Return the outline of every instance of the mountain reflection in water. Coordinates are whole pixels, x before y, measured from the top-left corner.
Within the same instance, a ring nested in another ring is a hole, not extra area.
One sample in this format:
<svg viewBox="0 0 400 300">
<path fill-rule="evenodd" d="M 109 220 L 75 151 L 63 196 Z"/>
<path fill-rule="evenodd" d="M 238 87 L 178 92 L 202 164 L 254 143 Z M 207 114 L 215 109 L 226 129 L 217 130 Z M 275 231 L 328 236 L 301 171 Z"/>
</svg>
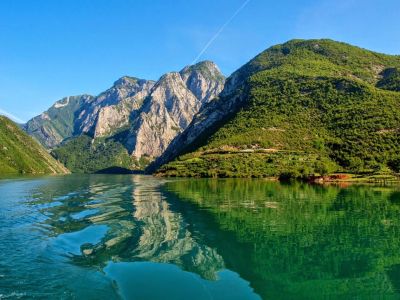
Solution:
<svg viewBox="0 0 400 300">
<path fill-rule="evenodd" d="M 398 297 L 400 293 L 400 189 L 396 187 L 352 186 L 346 188 L 314 186 L 302 184 L 283 184 L 261 180 L 229 179 L 224 180 L 200 179 L 168 180 L 136 175 L 72 175 L 72 176 L 0 181 L 0 297 L 76 298 L 199 299 L 251 299 L 268 298 L 295 299 L 365 297 Z"/>
</svg>

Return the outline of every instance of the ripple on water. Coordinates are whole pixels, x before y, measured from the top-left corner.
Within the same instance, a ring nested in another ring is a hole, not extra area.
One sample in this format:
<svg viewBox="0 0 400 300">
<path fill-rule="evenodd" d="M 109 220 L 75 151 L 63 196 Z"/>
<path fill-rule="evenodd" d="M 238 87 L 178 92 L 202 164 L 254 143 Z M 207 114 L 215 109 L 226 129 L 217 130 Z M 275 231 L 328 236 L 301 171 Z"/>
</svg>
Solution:
<svg viewBox="0 0 400 300">
<path fill-rule="evenodd" d="M 81 255 L 81 246 L 85 244 L 96 244 L 100 242 L 106 235 L 108 230 L 108 226 L 104 225 L 91 225 L 79 231 L 61 234 L 56 237 L 53 243 L 53 247 L 55 247 L 67 255 L 72 254 L 77 255 Z"/>
<path fill-rule="evenodd" d="M 83 211 L 72 214 L 71 215 L 72 218 L 76 220 L 83 219 L 89 216 L 90 216 L 94 215 L 100 212 L 99 211 L 98 209 L 90 209 L 86 210 L 83 210 Z"/>
</svg>

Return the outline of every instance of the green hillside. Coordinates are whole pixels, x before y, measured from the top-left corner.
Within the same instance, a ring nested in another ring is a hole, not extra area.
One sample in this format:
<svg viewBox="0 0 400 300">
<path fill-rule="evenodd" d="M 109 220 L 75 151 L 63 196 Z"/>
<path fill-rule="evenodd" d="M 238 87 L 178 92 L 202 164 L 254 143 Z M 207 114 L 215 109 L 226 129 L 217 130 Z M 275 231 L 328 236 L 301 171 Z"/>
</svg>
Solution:
<svg viewBox="0 0 400 300">
<path fill-rule="evenodd" d="M 68 173 L 68 171 L 63 165 L 58 162 L 38 143 L 21 130 L 17 125 L 7 118 L 3 116 L 0 116 L 0 175 L 9 174 L 43 174 Z"/>
<path fill-rule="evenodd" d="M 51 153 L 69 169 L 74 173 L 93 173 L 100 172 L 113 173 L 130 172 L 135 169 L 140 169 L 139 162 L 138 162 L 128 154 L 128 152 L 122 143 L 112 138 L 98 138 L 94 140 L 90 137 L 86 135 L 83 135 L 69 140 L 59 148 L 54 149 Z"/>
<path fill-rule="evenodd" d="M 270 176 L 293 177 L 304 177 L 342 171 L 357 173 L 387 173 L 400 171 L 400 57 L 380 54 L 342 43 L 326 40 L 294 40 L 269 48 L 237 71 L 228 79 L 225 90 L 217 101 L 222 105 L 228 101 L 236 101 L 234 111 L 210 128 L 185 150 L 192 150 L 159 169 L 158 174 L 167 176 L 258 177 Z"/>
</svg>

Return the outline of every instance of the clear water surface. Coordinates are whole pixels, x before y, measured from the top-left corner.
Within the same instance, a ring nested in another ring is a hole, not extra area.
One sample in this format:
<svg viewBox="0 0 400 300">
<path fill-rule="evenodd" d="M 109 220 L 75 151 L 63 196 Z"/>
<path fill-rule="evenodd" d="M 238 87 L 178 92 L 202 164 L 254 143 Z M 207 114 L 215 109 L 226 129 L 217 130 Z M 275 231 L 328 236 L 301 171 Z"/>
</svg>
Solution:
<svg viewBox="0 0 400 300">
<path fill-rule="evenodd" d="M 301 184 L 283 184 L 261 180 L 161 179 L 146 176 L 116 175 L 72 175 L 57 177 L 6 179 L 0 180 L 0 299 L 285 299 L 341 299 L 400 298 L 400 188 L 369 186 L 326 187 Z"/>
</svg>

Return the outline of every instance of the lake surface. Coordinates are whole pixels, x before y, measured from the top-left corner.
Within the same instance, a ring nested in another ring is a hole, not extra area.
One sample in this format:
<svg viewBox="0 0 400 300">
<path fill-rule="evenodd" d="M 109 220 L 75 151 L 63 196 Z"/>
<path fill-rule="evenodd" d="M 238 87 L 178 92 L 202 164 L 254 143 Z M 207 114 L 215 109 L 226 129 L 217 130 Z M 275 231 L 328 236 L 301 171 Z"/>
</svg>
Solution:
<svg viewBox="0 0 400 300">
<path fill-rule="evenodd" d="M 298 184 L 283 184 L 261 180 L 235 180 L 187 179 L 169 180 L 143 176 L 116 175 L 69 176 L 0 180 L 0 299 L 243 299 L 400 298 L 400 188 L 371 186 L 327 187 Z"/>
</svg>

